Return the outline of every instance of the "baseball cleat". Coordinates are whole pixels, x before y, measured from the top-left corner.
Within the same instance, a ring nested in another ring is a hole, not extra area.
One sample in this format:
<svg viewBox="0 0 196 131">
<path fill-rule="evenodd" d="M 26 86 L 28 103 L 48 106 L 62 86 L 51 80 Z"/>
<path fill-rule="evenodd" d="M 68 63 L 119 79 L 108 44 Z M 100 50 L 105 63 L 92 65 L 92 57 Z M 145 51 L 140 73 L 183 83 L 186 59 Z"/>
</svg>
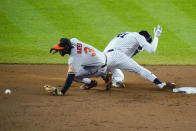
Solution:
<svg viewBox="0 0 196 131">
<path fill-rule="evenodd" d="M 88 90 L 92 88 L 97 86 L 97 81 L 93 80 L 92 79 L 90 84 L 85 84 L 81 86 L 80 87 L 81 90 Z"/>
<path fill-rule="evenodd" d="M 113 84 L 112 83 L 113 87 L 118 88 L 125 88 L 125 84 L 123 82 L 119 81 L 120 82 L 115 82 L 117 83 Z"/>
<path fill-rule="evenodd" d="M 162 89 L 165 90 L 169 91 L 173 91 L 173 88 L 177 87 L 176 86 L 176 84 L 174 83 L 167 82 L 165 86 L 164 85 Z"/>
</svg>

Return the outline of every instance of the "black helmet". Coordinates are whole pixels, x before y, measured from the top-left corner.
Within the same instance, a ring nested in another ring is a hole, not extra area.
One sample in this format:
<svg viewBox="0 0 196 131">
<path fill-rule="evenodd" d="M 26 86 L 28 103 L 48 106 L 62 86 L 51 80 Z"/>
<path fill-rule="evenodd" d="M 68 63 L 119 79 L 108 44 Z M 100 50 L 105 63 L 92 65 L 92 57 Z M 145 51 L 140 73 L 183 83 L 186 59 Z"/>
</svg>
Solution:
<svg viewBox="0 0 196 131">
<path fill-rule="evenodd" d="M 73 47 L 69 39 L 67 38 L 61 38 L 58 45 L 61 47 L 65 47 L 66 45 L 71 48 Z"/>
<path fill-rule="evenodd" d="M 139 32 L 139 34 L 145 37 L 146 41 L 148 41 L 150 44 L 152 42 L 152 38 L 150 34 L 146 31 L 143 30 Z"/>
<path fill-rule="evenodd" d="M 56 44 L 52 49 L 51 47 L 50 52 L 51 54 L 54 49 L 56 51 L 52 54 L 54 54 L 58 52 L 62 55 L 60 56 L 64 56 L 66 54 L 70 54 L 71 48 L 73 48 L 73 47 L 70 40 L 67 38 L 61 38 L 58 44 Z"/>
</svg>

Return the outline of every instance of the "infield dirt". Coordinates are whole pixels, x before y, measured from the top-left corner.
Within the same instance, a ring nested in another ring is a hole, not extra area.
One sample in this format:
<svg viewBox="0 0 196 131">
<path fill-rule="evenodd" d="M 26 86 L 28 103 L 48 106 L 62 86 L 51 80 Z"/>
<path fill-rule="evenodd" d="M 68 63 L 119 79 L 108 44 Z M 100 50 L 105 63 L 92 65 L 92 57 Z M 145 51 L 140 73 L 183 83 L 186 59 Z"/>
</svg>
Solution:
<svg viewBox="0 0 196 131">
<path fill-rule="evenodd" d="M 191 131 L 196 131 L 196 95 L 190 95 L 161 91 L 153 84 L 133 73 L 125 72 L 125 80 L 126 88 L 123 89 L 113 88 L 109 91 L 105 91 L 104 82 L 101 78 L 97 78 L 99 86 L 90 90 L 79 90 L 80 83 L 73 82 L 71 87 L 65 96 L 52 96 L 46 93 L 42 86 L 45 84 L 49 84 L 59 87 L 63 86 L 65 79 L 67 70 L 67 66 L 63 65 L 30 65 L 0 64 L 0 131 L 65 131 L 69 130 L 74 131 L 93 131 L 97 130 L 104 131 L 109 131 L 113 130 L 117 131 L 148 130 L 164 130 L 180 131 L 184 130 Z M 177 83 L 178 87 L 185 86 L 191 86 L 196 87 L 196 66 L 144 66 L 150 70 L 163 81 L 169 81 Z M 13 93 L 9 96 L 4 94 L 5 89 L 10 88 Z"/>
</svg>

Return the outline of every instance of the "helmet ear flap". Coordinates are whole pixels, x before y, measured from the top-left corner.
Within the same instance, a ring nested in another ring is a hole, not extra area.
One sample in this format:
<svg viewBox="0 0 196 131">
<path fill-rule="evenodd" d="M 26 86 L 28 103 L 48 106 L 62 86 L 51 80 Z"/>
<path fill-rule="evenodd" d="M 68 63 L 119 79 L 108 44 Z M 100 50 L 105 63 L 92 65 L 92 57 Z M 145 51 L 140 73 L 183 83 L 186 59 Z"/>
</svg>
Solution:
<svg viewBox="0 0 196 131">
<path fill-rule="evenodd" d="M 152 42 L 152 38 L 149 32 L 143 30 L 139 32 L 139 34 L 145 37 L 146 41 L 148 41 L 150 44 Z"/>
</svg>

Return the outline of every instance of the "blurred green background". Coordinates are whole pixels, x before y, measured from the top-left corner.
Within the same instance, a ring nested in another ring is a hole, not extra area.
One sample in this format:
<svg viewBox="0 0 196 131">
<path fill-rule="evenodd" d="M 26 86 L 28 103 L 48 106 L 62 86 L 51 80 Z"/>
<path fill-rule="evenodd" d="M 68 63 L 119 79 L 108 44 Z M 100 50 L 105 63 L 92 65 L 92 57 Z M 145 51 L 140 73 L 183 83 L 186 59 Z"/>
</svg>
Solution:
<svg viewBox="0 0 196 131">
<path fill-rule="evenodd" d="M 75 37 L 82 41 L 95 47 L 102 51 L 111 39 L 118 33 L 126 31 L 137 32 L 141 30 L 148 30 L 153 36 L 153 28 L 159 24 L 163 27 L 163 32 L 160 38 L 158 47 L 156 53 L 152 55 L 144 51 L 133 58 L 140 64 L 161 65 L 196 65 L 196 0 L 117 0 L 0 0 L 0 63 L 25 63 L 34 64 L 39 63 L 62 64 L 66 63 L 68 56 L 62 58 L 59 54 L 53 55 L 49 54 L 49 49 L 62 37 Z"/>
</svg>

